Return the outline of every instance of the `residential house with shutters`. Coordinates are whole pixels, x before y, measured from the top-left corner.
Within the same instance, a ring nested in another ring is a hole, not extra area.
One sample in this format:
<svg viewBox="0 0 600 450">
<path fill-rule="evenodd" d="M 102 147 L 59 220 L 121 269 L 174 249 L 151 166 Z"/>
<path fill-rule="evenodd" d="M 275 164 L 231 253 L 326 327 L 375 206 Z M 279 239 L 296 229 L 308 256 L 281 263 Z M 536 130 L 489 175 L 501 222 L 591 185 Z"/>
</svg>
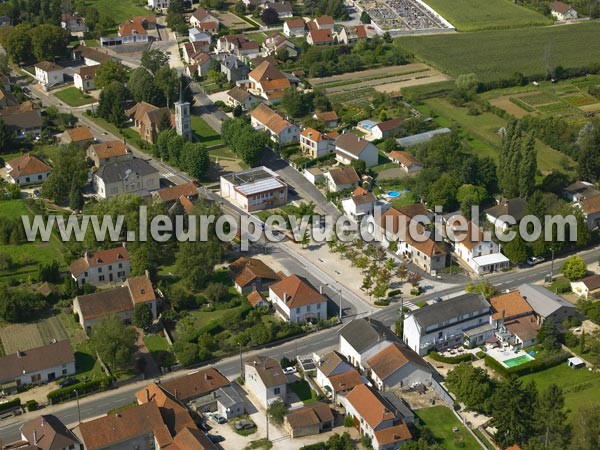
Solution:
<svg viewBox="0 0 600 450">
<path fill-rule="evenodd" d="M 116 58 L 108 54 L 103 51 L 96 49 L 92 47 L 84 46 L 77 44 L 71 51 L 72 59 L 76 61 L 82 61 L 87 66 L 95 66 L 99 65 L 104 62 L 110 61 L 117 60 Z"/>
<path fill-rule="evenodd" d="M 157 10 L 167 10 L 170 4 L 170 0 L 147 0 L 147 3 L 150 8 Z"/>
<path fill-rule="evenodd" d="M 511 226 L 518 225 L 525 214 L 527 206 L 527 200 L 520 198 L 507 199 L 502 197 L 496 198 L 496 205 L 487 209 L 484 211 L 486 219 L 493 224 L 496 229 L 503 232 L 507 232 Z M 510 216 L 513 220 L 509 220 Z"/>
<path fill-rule="evenodd" d="M 329 431 L 334 427 L 334 415 L 329 405 L 321 402 L 314 402 L 302 407 L 291 410 L 284 418 L 284 427 L 292 439 L 321 433 Z"/>
<path fill-rule="evenodd" d="M 291 37 L 304 36 L 305 32 L 306 24 L 302 18 L 296 18 L 285 21 L 283 27 L 283 32 L 286 36 Z"/>
<path fill-rule="evenodd" d="M 74 144 L 81 148 L 89 146 L 95 139 L 91 131 L 88 126 L 84 125 L 78 127 L 72 128 L 65 130 L 61 136 L 61 143 L 67 145 Z"/>
<path fill-rule="evenodd" d="M 423 164 L 413 155 L 407 151 L 403 151 L 393 150 L 388 155 L 389 159 L 393 162 L 399 164 L 402 169 L 407 173 L 415 173 L 423 169 Z"/>
<path fill-rule="evenodd" d="M 188 37 L 190 43 L 197 43 L 203 46 L 204 51 L 209 51 L 212 39 L 210 34 L 205 32 L 199 28 L 193 27 L 188 30 Z"/>
<path fill-rule="evenodd" d="M 269 300 L 273 305 L 278 315 L 284 320 L 291 323 L 303 323 L 309 321 L 327 320 L 327 298 L 318 291 L 305 279 L 293 274 L 269 286 Z"/>
<path fill-rule="evenodd" d="M 287 52 L 288 56 L 292 58 L 297 58 L 298 52 L 294 44 L 283 35 L 277 32 L 275 32 L 268 36 L 265 40 L 262 45 L 265 55 L 276 55 L 283 51 Z"/>
<path fill-rule="evenodd" d="M 279 362 L 271 357 L 261 355 L 257 355 L 245 361 L 244 370 L 244 386 L 248 391 L 258 402 L 262 408 L 266 409 L 272 403 L 277 400 L 281 400 L 285 403 L 287 395 L 287 379 Z"/>
<path fill-rule="evenodd" d="M 489 232 L 485 232 L 472 222 L 460 217 L 454 216 L 448 220 L 447 226 L 452 230 L 453 236 L 448 237 L 453 244 L 455 254 L 475 273 L 479 275 L 486 273 L 496 272 L 509 267 L 510 263 L 509 259 L 500 252 L 499 244 L 492 240 Z"/>
<path fill-rule="evenodd" d="M 92 144 L 89 146 L 86 152 L 87 158 L 92 161 L 97 168 L 110 163 L 124 161 L 132 159 L 133 155 L 127 145 L 121 141 L 117 140 L 113 140 Z"/>
<path fill-rule="evenodd" d="M 349 45 L 356 43 L 362 40 L 368 40 L 369 36 L 366 25 L 359 25 L 357 26 L 351 26 L 343 27 L 338 36 L 338 41 L 343 43 Z"/>
<path fill-rule="evenodd" d="M 286 145 L 299 140 L 300 132 L 298 126 L 285 119 L 265 104 L 261 102 L 251 113 L 251 125 L 256 129 L 263 129 L 269 132 L 272 141 L 281 145 Z"/>
<path fill-rule="evenodd" d="M 54 341 L 46 345 L 26 350 L 19 350 L 15 353 L 0 357 L 0 387 L 7 390 L 12 390 L 11 385 L 17 388 L 21 386 L 51 382 L 59 378 L 75 374 L 76 370 L 75 363 L 75 357 L 69 340 Z"/>
<path fill-rule="evenodd" d="M 357 385 L 363 383 L 363 379 L 357 369 L 346 360 L 338 351 L 333 351 L 315 359 L 317 367 L 315 380 L 318 386 L 322 389 L 326 396 L 332 400 L 336 404 L 340 403 L 339 397 L 345 395 L 349 392 Z"/>
<path fill-rule="evenodd" d="M 404 320 L 403 339 L 407 346 L 421 356 L 425 355 L 432 350 L 440 351 L 453 346 L 464 345 L 471 347 L 483 345 L 487 339 L 494 336 L 495 327 L 490 323 L 491 311 L 490 305 L 480 293 L 468 293 L 459 296 L 426 306 L 410 313 Z"/>
<path fill-rule="evenodd" d="M 583 318 L 582 314 L 578 311 L 576 306 L 555 293 L 542 286 L 529 283 L 521 285 L 518 289 L 519 293 L 532 308 L 540 325 L 547 320 L 554 321 L 557 325 L 575 318 L 580 320 Z"/>
<path fill-rule="evenodd" d="M 320 46 L 330 46 L 334 44 L 334 36 L 332 30 L 328 29 L 309 29 L 309 30 L 306 36 L 306 41 L 309 45 Z"/>
<path fill-rule="evenodd" d="M 158 297 L 155 292 L 151 281 L 147 273 L 144 275 L 129 278 L 119 287 L 90 294 L 77 296 L 73 303 L 73 311 L 76 315 L 81 326 L 86 332 L 90 332 L 95 324 L 104 317 L 114 314 L 127 323 L 131 322 L 136 306 L 143 304 L 148 305 L 152 313 L 152 320 L 157 319 L 157 309 Z"/>
<path fill-rule="evenodd" d="M 433 378 L 433 371 L 422 358 L 413 351 L 394 341 L 366 361 L 367 374 L 379 391 L 383 391 L 395 388 L 400 388 L 413 386 L 414 384 L 431 385 Z"/>
<path fill-rule="evenodd" d="M 335 150 L 336 156 L 336 160 L 342 164 L 349 165 L 354 161 L 364 161 L 366 167 L 371 167 L 378 164 L 379 151 L 375 145 L 351 132 L 347 132 L 337 137 Z"/>
<path fill-rule="evenodd" d="M 174 114 L 166 107 L 158 107 L 145 102 L 141 102 L 136 104 L 125 112 L 133 123 L 135 130 L 139 133 L 141 138 L 151 144 L 155 142 L 161 130 L 161 121 L 168 120 L 174 129 L 175 123 Z"/>
<path fill-rule="evenodd" d="M 257 56 L 260 52 L 260 45 L 255 41 L 248 39 L 246 35 L 242 34 L 237 34 L 235 35 L 226 35 L 221 37 L 217 40 L 216 49 L 216 53 L 227 53 L 236 55 L 238 57 L 248 57 Z"/>
<path fill-rule="evenodd" d="M 332 152 L 335 148 L 335 139 L 339 136 L 336 132 L 326 133 L 322 133 L 312 128 L 308 127 L 302 130 L 300 134 L 300 147 L 303 153 L 307 154 L 312 158 L 318 158 Z"/>
<path fill-rule="evenodd" d="M 96 70 L 98 66 L 83 66 L 76 69 L 73 78 L 74 82 L 74 86 L 83 92 L 87 92 L 95 89 L 95 76 Z"/>
<path fill-rule="evenodd" d="M 576 204 L 582 211 L 586 221 L 587 225 L 590 230 L 594 230 L 599 227 L 600 221 L 600 194 L 596 195 L 588 196 L 579 200 Z"/>
<path fill-rule="evenodd" d="M 265 2 L 263 9 L 266 10 L 274 10 L 277 14 L 277 15 L 280 20 L 293 17 L 293 12 L 292 5 L 289 1 L 285 0 L 281 1 L 276 0 L 272 2 Z"/>
<path fill-rule="evenodd" d="M 370 437 L 372 447 L 376 450 L 389 450 L 401 447 L 403 443 L 412 440 L 412 435 L 405 421 L 392 404 L 364 384 L 359 384 L 342 400 L 347 415 L 354 419 L 354 424 L 361 436 Z"/>
<path fill-rule="evenodd" d="M 358 221 L 362 220 L 363 217 L 372 215 L 377 201 L 376 195 L 360 187 L 355 189 L 350 197 L 342 200 L 342 209 L 346 215 L 354 220 Z"/>
<path fill-rule="evenodd" d="M 42 61 L 34 65 L 35 71 L 35 76 L 45 90 L 47 90 L 52 87 L 64 82 L 64 73 L 65 71 L 63 67 L 53 62 L 46 61 Z"/>
<path fill-rule="evenodd" d="M 78 438 L 67 427 L 62 421 L 52 414 L 43 414 L 24 423 L 19 429 L 22 442 L 27 443 L 24 445 L 8 445 L 6 449 L 20 449 L 24 450 L 28 449 L 43 450 L 83 450 L 82 445 Z"/>
<path fill-rule="evenodd" d="M 248 110 L 254 107 L 258 101 L 258 99 L 247 91 L 237 86 L 227 92 L 227 98 L 226 103 L 233 108 L 237 107 L 239 105 L 244 110 Z"/>
<path fill-rule="evenodd" d="M 6 162 L 5 163 L 7 180 L 11 183 L 20 185 L 21 186 L 33 184 L 40 184 L 44 182 L 52 172 L 52 168 L 40 159 L 28 153 Z"/>
<path fill-rule="evenodd" d="M 122 194 L 135 194 L 145 197 L 149 197 L 151 192 L 160 188 L 160 174 L 158 170 L 142 159 L 134 158 L 121 161 L 117 161 L 102 165 L 93 175 L 92 184 L 97 195 L 104 200 Z"/>
<path fill-rule="evenodd" d="M 141 21 L 128 20 L 119 25 L 118 30 L 118 37 L 101 37 L 101 44 L 105 46 L 116 45 L 124 45 L 138 43 L 147 43 L 150 39 L 146 29 Z"/>
<path fill-rule="evenodd" d="M 208 56 L 208 60 L 212 62 L 212 58 L 208 55 L 209 47 L 208 43 L 201 41 L 196 42 L 187 42 L 183 44 L 182 54 L 184 61 L 188 64 L 197 64 L 200 62 L 204 62 L 205 57 L 203 55 Z"/>
<path fill-rule="evenodd" d="M 255 258 L 241 257 L 229 265 L 228 271 L 230 276 L 234 283 L 235 288 L 239 293 L 244 295 L 254 291 L 262 292 L 267 290 L 273 283 L 279 282 L 282 277 L 262 261 L 262 260 Z"/>
<path fill-rule="evenodd" d="M 124 245 L 108 249 L 91 252 L 86 252 L 84 256 L 72 262 L 69 268 L 71 275 L 80 288 L 85 284 L 90 284 L 94 285 L 125 280 L 130 272 L 130 260 L 129 253 Z"/>
<path fill-rule="evenodd" d="M 71 33 L 78 33 L 87 31 L 87 28 L 85 24 L 85 19 L 75 12 L 76 13 L 65 13 L 61 14 L 61 27 Z"/>
<path fill-rule="evenodd" d="M 237 57 L 233 55 L 228 55 L 221 59 L 221 71 L 226 77 L 227 81 L 232 82 L 236 82 L 246 80 L 250 71 L 249 67 Z"/>
<path fill-rule="evenodd" d="M 533 309 L 521 295 L 518 290 L 498 294 L 490 298 L 490 303 L 492 307 L 491 323 L 496 328 L 495 337 L 492 341 L 496 340 L 503 344 L 508 344 L 516 348 L 527 348 L 537 343 L 537 335 L 539 328 Z"/>
<path fill-rule="evenodd" d="M 576 19 L 578 18 L 578 14 L 576 10 L 569 5 L 561 1 L 552 1 L 548 6 L 550 10 L 551 15 L 560 21 Z"/>
<path fill-rule="evenodd" d="M 219 20 L 211 13 L 203 7 L 198 7 L 191 16 L 189 20 L 191 25 L 205 32 L 212 34 L 218 33 L 219 27 Z"/>
<path fill-rule="evenodd" d="M 246 297 L 246 298 L 248 302 L 253 308 L 264 307 L 268 307 L 269 303 L 266 297 L 260 292 L 256 290 L 253 290 L 253 291 L 249 293 Z"/>
<path fill-rule="evenodd" d="M 239 207 L 245 211 L 252 212 L 272 208 L 286 204 L 288 200 L 288 186 L 277 173 L 266 167 L 263 166 L 220 176 L 220 192 L 222 197 L 228 199 Z"/>
<path fill-rule="evenodd" d="M 361 180 L 353 167 L 337 167 L 330 170 L 324 174 L 324 179 L 325 177 L 327 187 L 329 192 L 339 192 L 350 189 L 355 189 Z"/>
<path fill-rule="evenodd" d="M 197 185 L 193 182 L 189 182 L 184 184 L 171 186 L 152 192 L 153 200 L 158 203 L 163 203 L 170 209 L 179 201 L 184 197 L 194 203 L 199 198 L 199 191 Z"/>
<path fill-rule="evenodd" d="M 308 23 L 309 29 L 328 30 L 334 31 L 334 20 L 332 16 L 325 15 L 317 17 Z"/>
<path fill-rule="evenodd" d="M 26 101 L 17 105 L 8 105 L 0 109 L 0 118 L 8 128 L 14 132 L 17 139 L 23 139 L 27 137 L 35 138 L 41 135 L 43 123 L 41 112 L 38 106 L 30 101 Z"/>
<path fill-rule="evenodd" d="M 276 103 L 280 101 L 285 90 L 292 88 L 292 84 L 289 78 L 270 61 L 264 60 L 248 74 L 248 84 L 247 88 L 250 93 L 271 103 Z"/>
<path fill-rule="evenodd" d="M 313 119 L 323 122 L 327 128 L 333 128 L 337 127 L 339 123 L 339 119 L 335 111 L 327 111 L 325 112 L 318 112 L 313 115 Z"/>
</svg>

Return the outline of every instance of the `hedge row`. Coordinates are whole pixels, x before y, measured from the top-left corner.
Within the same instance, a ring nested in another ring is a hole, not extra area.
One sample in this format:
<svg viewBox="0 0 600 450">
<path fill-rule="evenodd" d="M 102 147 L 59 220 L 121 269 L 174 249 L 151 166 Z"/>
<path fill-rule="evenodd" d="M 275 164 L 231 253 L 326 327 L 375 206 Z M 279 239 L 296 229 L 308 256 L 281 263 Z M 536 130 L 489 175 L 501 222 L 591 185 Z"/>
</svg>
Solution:
<svg viewBox="0 0 600 450">
<path fill-rule="evenodd" d="M 4 403 L 0 403 L 0 412 L 1 412 L 15 408 L 21 406 L 21 401 L 18 397 L 14 399 Z"/>
<path fill-rule="evenodd" d="M 535 359 L 531 361 L 511 368 L 507 368 L 489 355 L 484 358 L 485 365 L 493 369 L 500 375 L 506 378 L 512 375 L 521 376 L 545 370 L 556 366 L 566 361 L 570 356 L 567 352 L 561 351 L 562 352 L 540 359 Z"/>
<path fill-rule="evenodd" d="M 435 351 L 431 351 L 428 355 L 430 357 L 434 360 L 440 362 L 452 364 L 458 364 L 462 362 L 467 362 L 473 360 L 473 356 L 470 352 L 459 356 L 451 357 L 447 357 L 442 355 Z"/>
<path fill-rule="evenodd" d="M 77 391 L 79 396 L 107 388 L 111 383 L 111 379 L 105 376 L 103 378 L 86 382 L 80 382 L 74 385 L 52 391 L 47 394 L 47 397 L 50 404 L 55 404 L 75 397 L 74 391 Z"/>
</svg>

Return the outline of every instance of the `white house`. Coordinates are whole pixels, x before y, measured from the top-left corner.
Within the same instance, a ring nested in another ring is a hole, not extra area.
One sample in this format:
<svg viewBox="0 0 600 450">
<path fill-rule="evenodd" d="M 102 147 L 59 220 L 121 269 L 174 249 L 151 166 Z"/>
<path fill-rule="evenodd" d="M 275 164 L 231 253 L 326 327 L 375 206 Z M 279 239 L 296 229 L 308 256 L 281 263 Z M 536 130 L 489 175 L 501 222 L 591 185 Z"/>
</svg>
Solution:
<svg viewBox="0 0 600 450">
<path fill-rule="evenodd" d="M 550 10 L 551 14 L 559 20 L 566 20 L 577 19 L 578 15 L 577 11 L 567 4 L 561 1 L 553 1 L 548 5 Z"/>
<path fill-rule="evenodd" d="M 392 150 L 388 155 L 389 159 L 393 162 L 399 164 L 402 169 L 407 173 L 415 173 L 423 169 L 423 164 L 416 158 L 410 153 L 405 151 Z"/>
<path fill-rule="evenodd" d="M 299 140 L 300 132 L 299 127 L 281 116 L 270 108 L 265 104 L 261 102 L 251 113 L 251 125 L 256 129 L 264 129 L 269 132 L 272 141 L 281 145 L 286 145 Z"/>
<path fill-rule="evenodd" d="M 491 310 L 490 305 L 480 293 L 468 293 L 447 300 L 429 305 L 414 311 L 404 319 L 403 340 L 411 349 L 421 356 L 425 355 L 431 350 L 440 350 L 457 345 L 467 345 L 471 347 L 481 345 L 494 334 L 494 328 L 490 323 Z M 470 332 L 469 343 L 465 342 L 465 332 L 476 329 L 477 333 Z"/>
<path fill-rule="evenodd" d="M 124 193 L 133 194 L 137 194 L 143 196 L 149 196 L 150 192 L 160 188 L 160 175 L 159 171 L 142 159 L 136 158 L 132 158 L 127 160 L 114 162 L 103 165 L 94 173 L 92 183 L 97 194 L 100 198 L 107 199 Z"/>
<path fill-rule="evenodd" d="M 249 92 L 256 96 L 264 99 L 271 103 L 275 103 L 281 101 L 285 90 L 293 87 L 288 77 L 269 60 L 265 60 L 248 73 L 248 88 Z"/>
<path fill-rule="evenodd" d="M 147 3 L 150 8 L 155 9 L 168 9 L 170 2 L 170 0 L 148 0 Z"/>
<path fill-rule="evenodd" d="M 356 385 L 364 383 L 359 371 L 353 366 L 338 352 L 333 351 L 315 359 L 317 366 L 315 382 L 334 403 L 339 404 L 339 396 L 343 396 L 350 392 Z"/>
<path fill-rule="evenodd" d="M 41 61 L 35 65 L 35 76 L 42 86 L 46 89 L 64 82 L 64 68 L 61 66 L 55 63 L 47 61 Z"/>
<path fill-rule="evenodd" d="M 411 386 L 417 383 L 424 385 L 430 385 L 433 378 L 432 370 L 422 358 L 413 351 L 397 343 L 393 343 L 382 350 L 366 361 L 366 365 L 368 368 L 369 376 L 377 388 L 381 391 L 393 388 L 398 388 Z"/>
<path fill-rule="evenodd" d="M 362 319 L 356 319 L 343 326 L 340 332 L 339 351 L 346 359 L 349 362 L 361 370 L 365 370 L 366 361 L 391 344 L 391 341 L 387 338 L 393 338 L 391 330 L 379 322 Z"/>
<path fill-rule="evenodd" d="M 401 118 L 393 118 L 379 123 L 374 126 L 371 130 L 371 136 L 375 139 L 384 139 L 397 133 L 400 129 L 402 125 L 404 120 Z"/>
<path fill-rule="evenodd" d="M 306 127 L 300 134 L 300 146 L 302 151 L 314 159 L 325 155 L 331 152 L 335 149 L 335 139 L 326 133 L 322 133 L 312 128 Z"/>
<path fill-rule="evenodd" d="M 457 256 L 461 258 L 476 274 L 490 273 L 504 269 L 510 266 L 510 260 L 500 252 L 499 245 L 488 236 L 478 227 L 469 220 L 466 224 L 460 225 L 456 218 L 451 218 L 449 223 L 455 235 L 449 239 L 454 243 L 454 250 Z"/>
<path fill-rule="evenodd" d="M 74 354 L 69 340 L 58 341 L 54 341 L 50 344 L 11 354 L 6 356 L 0 357 L 0 385 L 11 383 L 16 383 L 17 387 L 27 385 L 51 382 L 58 378 L 75 374 L 76 371 Z"/>
<path fill-rule="evenodd" d="M 349 189 L 353 189 L 358 186 L 360 180 L 356 171 L 353 167 L 338 167 L 332 169 L 324 174 L 327 186 L 329 192 L 338 192 Z"/>
<path fill-rule="evenodd" d="M 373 213 L 377 199 L 373 193 L 369 192 L 362 188 L 356 188 L 351 197 L 342 200 L 342 208 L 347 216 L 355 220 L 360 220 L 365 216 Z"/>
<path fill-rule="evenodd" d="M 264 9 L 269 9 L 274 10 L 277 14 L 279 19 L 291 18 L 293 15 L 293 11 L 292 6 L 290 2 L 285 0 L 283 1 L 278 1 L 268 2 L 264 4 Z"/>
<path fill-rule="evenodd" d="M 285 402 L 287 394 L 287 379 L 279 362 L 276 360 L 267 356 L 257 355 L 246 361 L 244 368 L 244 375 L 245 387 L 265 410 L 273 401 L 278 400 Z"/>
<path fill-rule="evenodd" d="M 518 224 L 525 214 L 527 203 L 525 199 L 520 198 L 506 199 L 501 197 L 496 199 L 496 205 L 485 210 L 486 219 L 493 224 L 496 229 L 506 233 L 511 226 L 519 225 Z M 511 225 L 509 217 L 515 220 Z"/>
<path fill-rule="evenodd" d="M 226 103 L 230 106 L 235 108 L 236 106 L 240 105 L 243 110 L 248 110 L 252 108 L 259 100 L 247 91 L 236 86 L 227 92 L 227 98 Z"/>
<path fill-rule="evenodd" d="M 406 423 L 396 414 L 392 405 L 365 385 L 360 383 L 347 396 L 342 398 L 342 404 L 346 410 L 346 414 L 351 416 L 361 435 L 370 438 L 372 447 L 376 450 L 382 450 L 395 449 L 401 447 L 403 443 L 412 439 L 412 435 Z"/>
<path fill-rule="evenodd" d="M 294 274 L 287 277 L 276 283 L 269 285 L 269 300 L 273 305 L 277 313 L 285 320 L 292 323 L 302 323 L 313 320 L 327 320 L 327 298 L 312 287 L 308 281 Z"/>
<path fill-rule="evenodd" d="M 37 184 L 43 183 L 48 177 L 52 171 L 52 168 L 36 157 L 28 153 L 6 162 L 5 165 L 7 178 L 9 182 L 20 185 Z"/>
<path fill-rule="evenodd" d="M 207 10 L 202 7 L 198 7 L 192 15 L 189 20 L 191 25 L 198 28 L 203 31 L 213 34 L 217 33 L 219 28 L 219 22 L 217 18 Z"/>
<path fill-rule="evenodd" d="M 354 161 L 360 160 L 364 161 L 367 167 L 377 166 L 379 153 L 376 146 L 351 132 L 348 132 L 341 135 L 336 141 L 336 146 L 335 150 L 336 154 L 336 160 L 342 164 L 349 165 Z"/>
<path fill-rule="evenodd" d="M 206 45 L 210 45 L 211 40 L 211 36 L 207 33 L 195 27 L 189 29 L 188 33 L 189 41 L 193 43 L 198 42 L 202 43 Z"/>
<path fill-rule="evenodd" d="M 228 199 L 242 209 L 249 212 L 272 208 L 286 204 L 288 199 L 288 186 L 277 173 L 266 167 L 262 166 L 221 176 L 220 179 L 220 191 L 222 197 Z"/>
<path fill-rule="evenodd" d="M 295 19 L 291 19 L 284 22 L 283 29 L 284 34 L 289 37 L 304 36 L 305 32 L 305 21 L 301 18 L 297 18 Z"/>
<path fill-rule="evenodd" d="M 83 66 L 76 69 L 73 78 L 74 82 L 74 86 L 84 92 L 87 92 L 91 90 L 95 89 L 95 73 L 98 66 Z"/>
<path fill-rule="evenodd" d="M 82 257 L 72 262 L 70 266 L 70 272 L 72 277 L 80 287 L 87 283 L 93 285 L 118 281 L 122 281 L 130 274 L 130 259 L 129 254 L 125 246 L 114 247 L 114 248 L 87 253 Z"/>
<path fill-rule="evenodd" d="M 591 298 L 598 298 L 600 295 L 600 274 L 595 274 L 576 281 L 571 281 L 571 290 L 577 295 L 586 299 Z"/>
</svg>

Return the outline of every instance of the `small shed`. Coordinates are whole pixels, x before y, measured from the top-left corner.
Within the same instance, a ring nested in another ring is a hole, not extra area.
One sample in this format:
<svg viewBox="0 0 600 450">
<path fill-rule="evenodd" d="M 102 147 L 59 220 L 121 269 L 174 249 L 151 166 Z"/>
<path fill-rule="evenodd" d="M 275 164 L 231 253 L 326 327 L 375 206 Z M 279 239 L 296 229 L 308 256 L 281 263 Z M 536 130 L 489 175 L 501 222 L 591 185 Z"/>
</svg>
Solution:
<svg viewBox="0 0 600 450">
<path fill-rule="evenodd" d="M 585 367 L 585 363 L 581 358 L 577 357 L 572 357 L 567 360 L 568 367 L 572 368 L 574 368 L 572 369 Z"/>
</svg>

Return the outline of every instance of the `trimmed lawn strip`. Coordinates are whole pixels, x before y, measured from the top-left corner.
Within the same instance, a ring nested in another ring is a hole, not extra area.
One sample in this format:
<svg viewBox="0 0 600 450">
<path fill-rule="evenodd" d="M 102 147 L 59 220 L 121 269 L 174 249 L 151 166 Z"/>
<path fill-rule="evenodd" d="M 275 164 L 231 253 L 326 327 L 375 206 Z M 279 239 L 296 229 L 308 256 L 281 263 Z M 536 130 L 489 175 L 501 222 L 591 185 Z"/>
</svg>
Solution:
<svg viewBox="0 0 600 450">
<path fill-rule="evenodd" d="M 313 402 L 317 400 L 316 393 L 310 387 L 310 386 L 306 380 L 301 380 L 293 382 L 289 385 L 292 390 L 299 398 L 302 402 L 307 403 Z"/>
<path fill-rule="evenodd" d="M 53 93 L 55 96 L 68 105 L 72 107 L 78 107 L 93 103 L 97 101 L 94 97 L 83 93 L 78 89 L 74 87 L 70 87 Z"/>
<path fill-rule="evenodd" d="M 421 421 L 422 425 L 427 427 L 432 433 L 439 444 L 447 450 L 467 449 L 478 450 L 481 448 L 477 442 L 461 423 L 457 419 L 453 414 L 451 410 L 444 406 L 436 406 L 417 410 L 415 412 Z M 463 439 L 460 441 L 455 439 L 459 434 Z M 454 427 L 459 428 L 458 432 L 453 432 Z M 455 445 L 461 441 L 464 445 Z"/>
</svg>

